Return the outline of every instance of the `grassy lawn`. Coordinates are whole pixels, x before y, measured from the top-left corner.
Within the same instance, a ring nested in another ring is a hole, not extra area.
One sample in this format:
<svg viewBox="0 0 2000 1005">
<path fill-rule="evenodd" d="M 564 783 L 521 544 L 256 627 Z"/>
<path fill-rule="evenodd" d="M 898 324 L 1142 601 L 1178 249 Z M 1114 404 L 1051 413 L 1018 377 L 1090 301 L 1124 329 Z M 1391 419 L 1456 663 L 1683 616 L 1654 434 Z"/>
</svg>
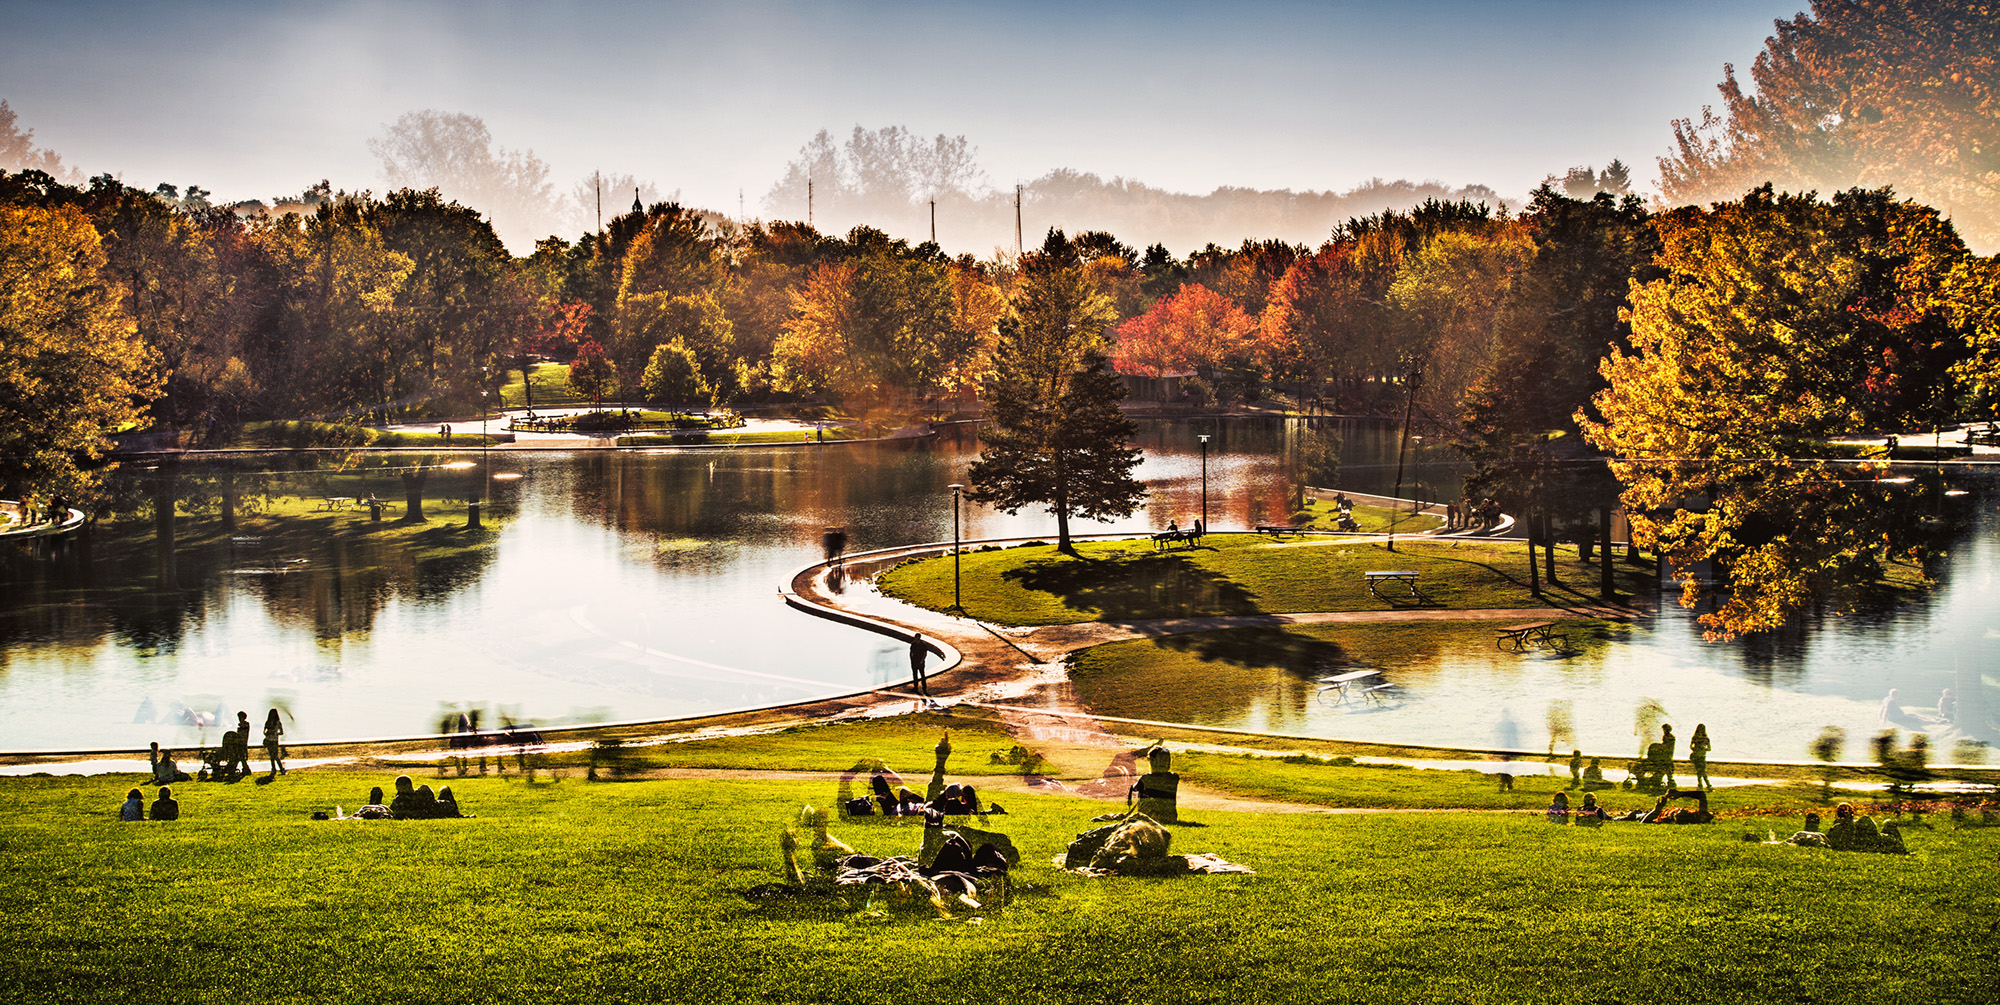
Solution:
<svg viewBox="0 0 2000 1005">
<path fill-rule="evenodd" d="M 154 1001 L 506 1001 L 1043 1002 L 1548 1001 L 1552 983 L 1587 1001 L 1989 1001 L 1996 971 L 1991 949 L 2000 829 L 1912 831 L 1910 857 L 1817 851 L 1743 841 L 1796 828 L 1794 815 L 1682 828 L 1551 828 L 1531 814 L 1188 814 L 1206 826 L 1176 828 L 1174 850 L 1211 852 L 1256 869 L 1256 876 L 1089 880 L 1058 871 L 1049 860 L 1107 804 L 1063 796 L 1017 796 L 994 822 L 1023 852 L 1014 904 L 971 922 L 910 915 L 870 924 L 837 897 L 752 902 L 741 891 L 782 879 L 776 839 L 800 806 L 832 798 L 829 781 L 687 780 L 537 785 L 489 776 L 450 780 L 471 821 L 311 822 L 310 811 L 354 806 L 390 773 L 306 771 L 267 785 L 184 784 L 179 823 L 118 824 L 115 807 L 133 777 L 1 779 L 0 913 L 12 959 L 0 996 L 20 1002 L 128 1000 L 139 986 Z M 834 834 L 870 854 L 914 854 L 920 829 L 877 822 L 836 824 Z M 1240 759 L 1183 755 L 1189 781 L 1247 771 Z M 1312 772 L 1336 789 L 1368 770 L 1277 764 L 1256 771 Z"/>
<path fill-rule="evenodd" d="M 420 433 L 393 432 L 367 427 L 297 420 L 247 422 L 221 447 L 243 449 L 300 449 L 314 447 L 436 447 L 445 445 L 444 438 L 436 431 Z M 453 448 L 475 448 L 487 443 L 502 442 L 499 437 L 491 433 L 483 435 L 477 431 L 477 424 L 460 421 L 460 428 L 454 428 L 449 445 Z M 499 429 L 505 424 L 495 421 L 494 428 Z"/>
<path fill-rule="evenodd" d="M 1452 609 L 1551 607 L 1597 603 L 1598 567 L 1579 562 L 1573 550 L 1558 555 L 1559 586 L 1538 597 L 1530 591 L 1525 545 L 1485 541 L 1399 540 L 1393 554 L 1381 543 L 1338 538 L 1275 541 L 1256 534 L 1214 534 L 1199 549 L 1159 552 L 1150 541 L 1083 542 L 1077 546 L 1084 558 L 1070 558 L 1045 545 L 967 552 L 962 556 L 964 605 L 975 618 L 1008 625 L 1056 624 L 1209 615 L 1384 610 L 1415 606 Z M 885 595 L 938 610 L 952 594 L 952 562 L 948 556 L 910 561 L 886 573 L 877 580 Z M 1361 573 L 1381 569 L 1418 570 L 1424 602 L 1377 598 L 1366 590 Z M 1653 591 L 1651 566 L 1614 563 L 1617 590 L 1624 596 Z"/>
<path fill-rule="evenodd" d="M 1351 515 L 1357 526 L 1357 533 L 1386 533 L 1393 528 L 1396 533 L 1417 533 L 1443 527 L 1444 519 L 1428 514 L 1412 514 L 1404 510 L 1395 510 L 1385 507 L 1355 505 L 1351 509 Z M 1299 526 L 1325 531 L 1338 530 L 1338 509 L 1333 503 L 1319 500 L 1307 500 L 1304 511 L 1311 513 L 1312 520 Z"/>
<path fill-rule="evenodd" d="M 539 407 L 591 405 L 591 399 L 576 392 L 569 384 L 569 364 L 543 362 L 532 366 L 530 375 L 533 381 L 533 405 Z M 524 407 L 529 404 L 521 370 L 515 369 L 507 371 L 507 381 L 500 389 L 500 399 L 503 407 Z"/>
<path fill-rule="evenodd" d="M 717 445 L 736 445 L 813 442 L 819 439 L 812 430 L 774 430 L 743 432 L 690 430 L 669 434 L 636 434 L 619 436 L 618 446 L 638 447 L 704 444 Z M 846 427 L 829 427 L 825 432 L 825 442 L 855 438 L 856 430 Z"/>
</svg>

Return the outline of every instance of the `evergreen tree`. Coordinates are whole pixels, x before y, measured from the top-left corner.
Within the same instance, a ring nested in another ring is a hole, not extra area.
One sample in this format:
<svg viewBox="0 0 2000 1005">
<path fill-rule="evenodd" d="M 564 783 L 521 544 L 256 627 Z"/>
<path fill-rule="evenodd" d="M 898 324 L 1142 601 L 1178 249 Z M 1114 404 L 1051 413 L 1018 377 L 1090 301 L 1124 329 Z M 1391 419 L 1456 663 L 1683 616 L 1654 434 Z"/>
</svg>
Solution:
<svg viewBox="0 0 2000 1005">
<path fill-rule="evenodd" d="M 1033 344 L 1012 319 L 1003 324 L 998 368 L 1003 375 L 990 401 L 991 420 L 981 428 L 984 449 L 967 474 L 973 486 L 967 496 L 1011 514 L 1031 505 L 1044 504 L 1058 521 L 1058 550 L 1075 556 L 1068 523 L 1072 513 L 1090 519 L 1129 516 L 1146 497 L 1146 489 L 1130 475 L 1142 452 L 1127 445 L 1137 426 L 1117 408 L 1126 393 L 1099 346 L 1085 347 L 1050 397 L 1034 378 L 1037 362 L 1026 358 Z"/>
</svg>

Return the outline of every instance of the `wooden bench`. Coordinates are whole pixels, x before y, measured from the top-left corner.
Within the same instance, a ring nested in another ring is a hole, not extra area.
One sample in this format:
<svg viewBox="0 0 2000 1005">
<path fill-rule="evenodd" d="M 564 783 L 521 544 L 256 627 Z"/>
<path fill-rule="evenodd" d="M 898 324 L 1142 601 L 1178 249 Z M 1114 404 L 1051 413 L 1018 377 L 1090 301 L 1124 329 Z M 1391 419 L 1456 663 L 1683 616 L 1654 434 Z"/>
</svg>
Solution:
<svg viewBox="0 0 2000 1005">
<path fill-rule="evenodd" d="M 1198 544 L 1202 536 L 1202 532 L 1193 529 L 1181 530 L 1177 529 L 1155 533 L 1150 537 L 1156 545 L 1156 549 L 1164 550 L 1169 544 L 1179 544 L 1191 548 Z"/>
<path fill-rule="evenodd" d="M 1258 525 L 1255 529 L 1257 533 L 1268 534 L 1274 538 L 1284 535 L 1302 535 L 1309 528 L 1287 525 Z"/>
<path fill-rule="evenodd" d="M 1379 587 L 1386 582 L 1395 581 L 1402 582 L 1408 589 L 1410 597 L 1422 599 L 1417 587 L 1419 572 L 1412 570 L 1377 570 L 1363 572 L 1367 588 L 1371 595 L 1382 598 Z"/>
<path fill-rule="evenodd" d="M 1496 647 L 1503 651 L 1523 652 L 1531 648 L 1540 648 L 1565 651 L 1568 647 L 1567 635 L 1553 633 L 1554 622 L 1535 622 L 1496 628 Z"/>
</svg>

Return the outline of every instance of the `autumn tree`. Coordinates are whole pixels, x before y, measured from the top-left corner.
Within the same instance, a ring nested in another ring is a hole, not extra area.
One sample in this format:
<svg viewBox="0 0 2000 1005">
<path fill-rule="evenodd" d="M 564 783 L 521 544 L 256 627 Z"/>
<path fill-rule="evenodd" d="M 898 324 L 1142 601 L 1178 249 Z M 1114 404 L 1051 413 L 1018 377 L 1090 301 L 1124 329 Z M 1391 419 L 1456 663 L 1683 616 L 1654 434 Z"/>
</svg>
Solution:
<svg viewBox="0 0 2000 1005">
<path fill-rule="evenodd" d="M 1988 250 L 2000 244 L 2000 60 L 2000 9 L 1978 0 L 1814 0 L 1811 13 L 1780 21 L 1751 69 L 1754 92 L 1746 94 L 1732 67 L 1724 66 L 1722 115 L 1705 108 L 1700 123 L 1685 119 L 1674 122 L 1675 154 L 1660 159 L 1662 195 L 1671 203 L 1729 200 L 1762 183 L 1796 191 L 1887 185 L 1944 210 L 1967 240 Z"/>
<path fill-rule="evenodd" d="M 71 207 L 52 208 L 0 206 L 0 488 L 17 497 L 33 492 L 71 494 L 84 490 L 95 480 L 94 464 L 104 455 L 105 433 L 138 419 L 143 401 L 155 390 L 150 381 L 155 361 L 120 307 L 116 284 L 105 275 L 106 259 L 98 233 L 81 211 Z"/>
<path fill-rule="evenodd" d="M 1731 204 L 1674 210 L 1657 218 L 1664 277 L 1631 289 L 1631 350 L 1614 349 L 1602 367 L 1609 386 L 1594 399 L 1602 421 L 1576 417 L 1591 442 L 1612 454 L 1637 543 L 1664 551 L 1684 584 L 1683 601 L 1692 606 L 1702 591 L 1695 563 L 1714 559 L 1728 570 L 1728 593 L 1700 621 L 1714 636 L 1768 630 L 1814 600 L 1839 601 L 1844 589 L 1878 576 L 1885 551 L 1916 523 L 1863 471 L 1808 459 L 1820 439 L 1857 430 L 1930 425 L 1947 414 L 1953 403 L 1950 369 L 1966 357 L 1965 334 L 1949 308 L 1945 279 L 1966 253 L 1950 227 L 1930 208 L 1895 200 L 1887 190 L 1848 190 L 1825 203 L 1810 195 L 1774 194 L 1768 185 Z"/>
<path fill-rule="evenodd" d="M 601 347 L 594 342 L 586 341 L 578 347 L 577 355 L 570 368 L 569 381 L 573 389 L 592 400 L 594 407 L 600 406 L 604 397 L 615 392 L 619 385 L 616 369 L 606 357 Z"/>
<path fill-rule="evenodd" d="M 1076 253 L 1060 231 L 1051 231 L 1041 250 L 1023 260 L 1024 285 L 1013 316 L 1003 322 L 995 367 L 997 376 L 989 398 L 990 421 L 981 426 L 982 453 L 968 469 L 969 497 L 1012 514 L 1030 506 L 1045 506 L 1058 522 L 1058 550 L 1075 556 L 1068 523 L 1072 514 L 1091 519 L 1130 515 L 1145 498 L 1146 489 L 1130 475 L 1142 454 L 1128 444 L 1137 427 L 1117 407 L 1125 392 L 1107 364 L 1105 331 L 1112 317 L 1110 304 L 1091 286 Z"/>
<path fill-rule="evenodd" d="M 1194 370 L 1211 377 L 1217 369 L 1247 363 L 1255 344 L 1256 323 L 1234 302 L 1197 283 L 1182 288 L 1179 292 L 1158 300 L 1146 313 L 1119 326 L 1115 362 L 1121 372 L 1146 373 L 1158 378 L 1170 372 Z"/>
<path fill-rule="evenodd" d="M 1530 526 L 1531 562 L 1534 542 L 1556 537 L 1549 520 L 1601 531 L 1619 490 L 1600 453 L 1582 438 L 1577 412 L 1596 419 L 1592 397 L 1605 386 L 1598 366 L 1613 347 L 1627 346 L 1628 329 L 1620 314 L 1631 282 L 1657 278 L 1651 264 L 1655 247 L 1649 216 L 1636 197 L 1615 201 L 1608 191 L 1582 199 L 1567 197 L 1544 184 L 1522 218 L 1535 253 L 1516 273 L 1496 321 L 1494 359 L 1462 399 L 1462 424 L 1456 443 L 1476 467 L 1465 483 L 1468 498 L 1494 498 Z"/>
</svg>

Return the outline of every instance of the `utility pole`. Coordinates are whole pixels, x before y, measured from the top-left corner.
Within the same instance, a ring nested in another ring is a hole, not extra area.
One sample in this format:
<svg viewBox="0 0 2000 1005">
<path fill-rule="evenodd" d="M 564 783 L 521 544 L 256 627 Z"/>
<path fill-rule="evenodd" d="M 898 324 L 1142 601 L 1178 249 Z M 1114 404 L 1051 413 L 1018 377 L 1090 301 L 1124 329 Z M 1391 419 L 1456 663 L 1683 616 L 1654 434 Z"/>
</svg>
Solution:
<svg viewBox="0 0 2000 1005">
<path fill-rule="evenodd" d="M 596 202 L 597 233 L 601 238 L 603 230 L 602 209 L 601 171 L 594 171 L 594 187 Z"/>
<path fill-rule="evenodd" d="M 935 224 L 936 220 L 935 199 L 929 200 L 930 218 L 930 241 L 934 246 L 936 243 L 936 233 Z"/>
<path fill-rule="evenodd" d="M 1016 227 L 1017 261 L 1023 252 L 1021 196 L 1022 196 L 1022 186 L 1017 183 L 1015 204 L 1016 212 Z"/>
<path fill-rule="evenodd" d="M 808 224 L 809 228 L 813 226 L 813 180 L 809 173 L 808 184 Z"/>
</svg>

